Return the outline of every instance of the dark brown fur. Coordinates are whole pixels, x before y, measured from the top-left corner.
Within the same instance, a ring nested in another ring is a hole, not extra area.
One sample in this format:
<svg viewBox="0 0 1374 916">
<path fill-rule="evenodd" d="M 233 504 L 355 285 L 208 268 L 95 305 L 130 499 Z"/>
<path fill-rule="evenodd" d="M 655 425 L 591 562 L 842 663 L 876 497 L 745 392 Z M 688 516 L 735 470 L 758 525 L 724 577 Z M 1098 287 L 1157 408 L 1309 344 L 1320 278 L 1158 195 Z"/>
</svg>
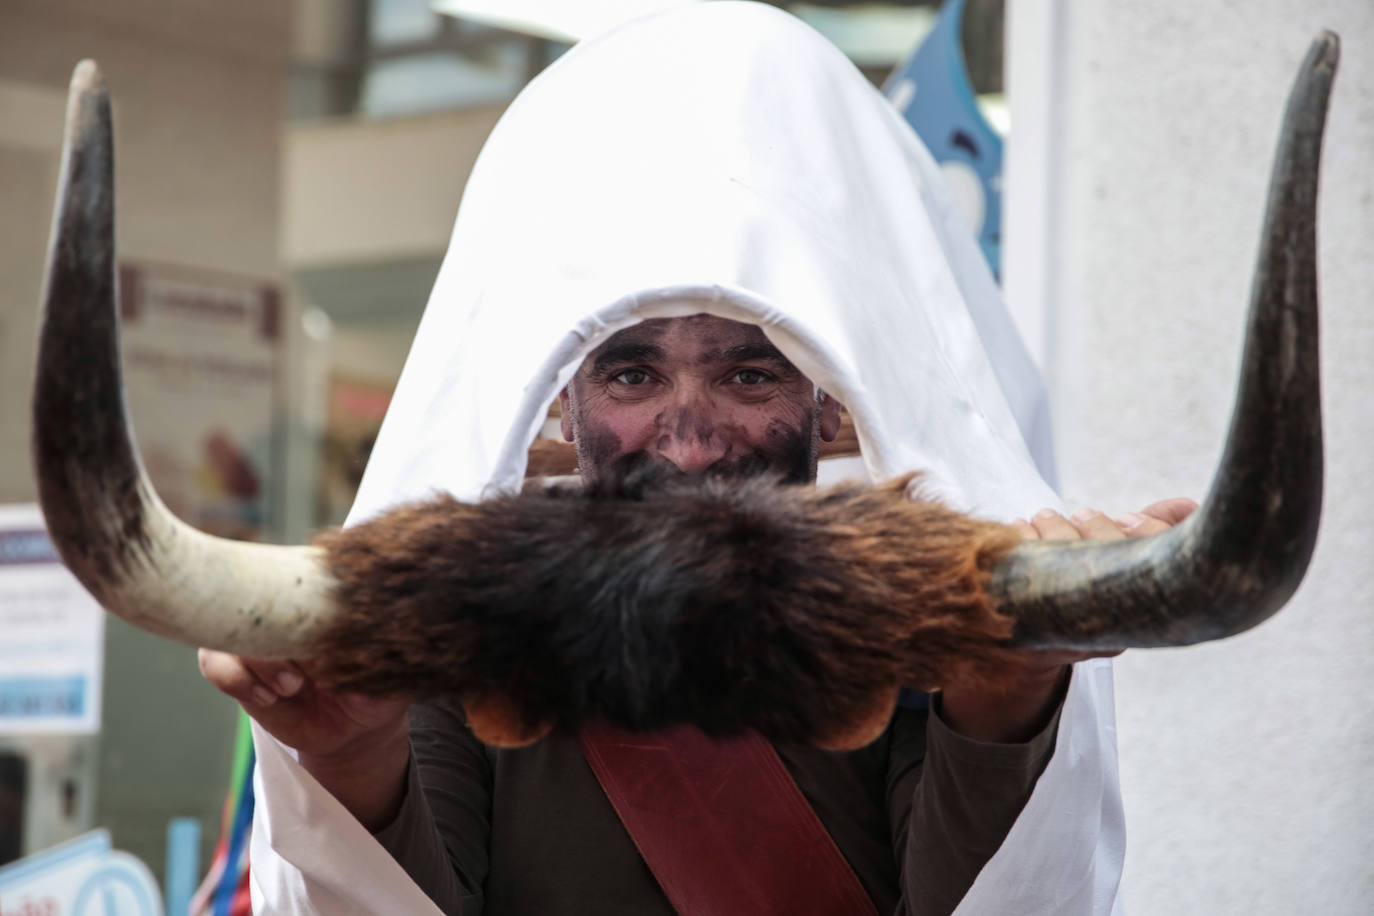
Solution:
<svg viewBox="0 0 1374 916">
<path fill-rule="evenodd" d="M 975 521 L 934 504 L 909 500 L 905 480 L 877 488 L 850 486 L 828 489 L 777 485 L 773 480 L 697 481 L 650 487 L 624 484 L 591 492 L 564 488 L 468 505 L 446 498 L 398 509 L 383 518 L 321 539 L 338 580 L 342 616 L 319 651 L 331 664 L 325 683 L 375 694 L 402 692 L 505 699 L 532 733 L 551 724 L 571 726 L 592 714 L 636 730 L 688 720 L 717 735 L 754 727 L 770 738 L 828 743 L 889 702 L 899 685 L 929 688 L 973 679 L 1006 661 L 1011 622 L 995 612 L 983 588 L 991 565 L 1017 538 L 1004 526 Z"/>
</svg>

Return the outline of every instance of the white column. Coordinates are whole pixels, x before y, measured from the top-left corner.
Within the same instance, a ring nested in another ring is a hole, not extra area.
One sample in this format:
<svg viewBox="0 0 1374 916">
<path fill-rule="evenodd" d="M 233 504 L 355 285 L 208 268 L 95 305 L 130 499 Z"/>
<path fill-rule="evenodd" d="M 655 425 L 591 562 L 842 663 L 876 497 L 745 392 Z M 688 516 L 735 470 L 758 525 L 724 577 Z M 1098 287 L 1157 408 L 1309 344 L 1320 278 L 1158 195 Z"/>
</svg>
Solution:
<svg viewBox="0 0 1374 916">
<path fill-rule="evenodd" d="M 1030 330 L 1032 350 L 1048 359 L 1063 487 L 1068 502 L 1120 513 L 1170 495 L 1204 495 L 1226 431 L 1270 165 L 1286 92 L 1311 38 L 1326 26 L 1345 40 L 1327 131 L 1319 221 L 1327 462 L 1326 509 L 1314 562 L 1297 597 L 1277 618 L 1233 640 L 1190 649 L 1129 652 L 1117 664 L 1121 767 L 1129 834 L 1124 891 L 1128 912 L 1210 914 L 1368 913 L 1374 897 L 1374 673 L 1374 455 L 1374 357 L 1374 62 L 1374 6 L 1366 0 L 1119 3 L 1019 2 L 1009 20 L 1009 79 L 1014 124 L 1008 169 L 1008 296 Z"/>
</svg>

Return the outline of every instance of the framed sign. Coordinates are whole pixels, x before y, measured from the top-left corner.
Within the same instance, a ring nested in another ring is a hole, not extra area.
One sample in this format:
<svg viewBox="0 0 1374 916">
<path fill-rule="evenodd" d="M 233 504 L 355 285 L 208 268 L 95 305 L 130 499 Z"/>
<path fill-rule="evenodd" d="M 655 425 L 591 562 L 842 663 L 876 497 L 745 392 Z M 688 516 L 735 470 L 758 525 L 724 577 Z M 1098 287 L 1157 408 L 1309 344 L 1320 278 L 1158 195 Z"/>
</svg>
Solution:
<svg viewBox="0 0 1374 916">
<path fill-rule="evenodd" d="M 73 734 L 98 732 L 100 725 L 105 613 L 64 566 L 47 535 L 41 513 L 36 505 L 0 506 L 0 632 L 5 636 L 0 641 L 0 734 Z"/>
<path fill-rule="evenodd" d="M 184 521 L 210 533 L 243 540 L 260 540 L 272 521 L 271 483 L 277 479 L 281 302 L 276 286 L 257 280 L 196 269 L 126 262 L 120 266 L 121 308 L 121 342 L 126 396 L 138 444 L 154 486 L 169 508 Z"/>
</svg>

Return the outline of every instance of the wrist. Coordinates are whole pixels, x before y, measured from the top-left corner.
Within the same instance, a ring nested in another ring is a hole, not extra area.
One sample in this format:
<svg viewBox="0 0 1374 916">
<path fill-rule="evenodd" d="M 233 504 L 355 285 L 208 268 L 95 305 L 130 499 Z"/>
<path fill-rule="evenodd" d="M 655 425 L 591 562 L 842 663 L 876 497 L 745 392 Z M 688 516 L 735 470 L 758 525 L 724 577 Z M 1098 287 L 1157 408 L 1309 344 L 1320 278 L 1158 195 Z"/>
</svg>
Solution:
<svg viewBox="0 0 1374 916">
<path fill-rule="evenodd" d="M 364 732 L 326 753 L 299 753 L 300 764 L 365 827 L 373 833 L 394 820 L 404 799 L 409 757 L 409 721 L 407 715 L 381 729 Z"/>
<path fill-rule="evenodd" d="M 992 743 L 1021 743 L 1031 740 L 1052 720 L 1067 691 L 1071 673 L 1070 664 L 1022 671 L 987 686 L 948 689 L 941 692 L 936 712 L 951 730 L 973 740 Z"/>
</svg>

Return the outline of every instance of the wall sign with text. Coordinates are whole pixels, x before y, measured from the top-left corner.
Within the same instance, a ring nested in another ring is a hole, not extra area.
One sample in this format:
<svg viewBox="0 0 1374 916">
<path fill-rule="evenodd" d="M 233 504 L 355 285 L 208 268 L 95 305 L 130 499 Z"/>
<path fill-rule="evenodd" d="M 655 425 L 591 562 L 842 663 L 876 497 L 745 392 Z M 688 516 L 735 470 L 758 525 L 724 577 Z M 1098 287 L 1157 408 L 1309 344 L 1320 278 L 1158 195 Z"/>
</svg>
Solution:
<svg viewBox="0 0 1374 916">
<path fill-rule="evenodd" d="M 270 486 L 277 463 L 276 434 L 279 405 L 281 302 L 276 288 L 259 280 L 189 268 L 126 262 L 120 266 L 121 340 L 125 390 L 136 438 L 154 487 L 173 512 L 189 524 L 213 534 L 247 540 L 259 540 L 270 523 L 272 504 Z"/>
<path fill-rule="evenodd" d="M 105 613 L 62 563 L 46 533 L 41 513 L 36 505 L 0 506 L 0 651 L 0 734 L 73 734 L 98 732 L 100 726 L 102 665 Z"/>
</svg>

